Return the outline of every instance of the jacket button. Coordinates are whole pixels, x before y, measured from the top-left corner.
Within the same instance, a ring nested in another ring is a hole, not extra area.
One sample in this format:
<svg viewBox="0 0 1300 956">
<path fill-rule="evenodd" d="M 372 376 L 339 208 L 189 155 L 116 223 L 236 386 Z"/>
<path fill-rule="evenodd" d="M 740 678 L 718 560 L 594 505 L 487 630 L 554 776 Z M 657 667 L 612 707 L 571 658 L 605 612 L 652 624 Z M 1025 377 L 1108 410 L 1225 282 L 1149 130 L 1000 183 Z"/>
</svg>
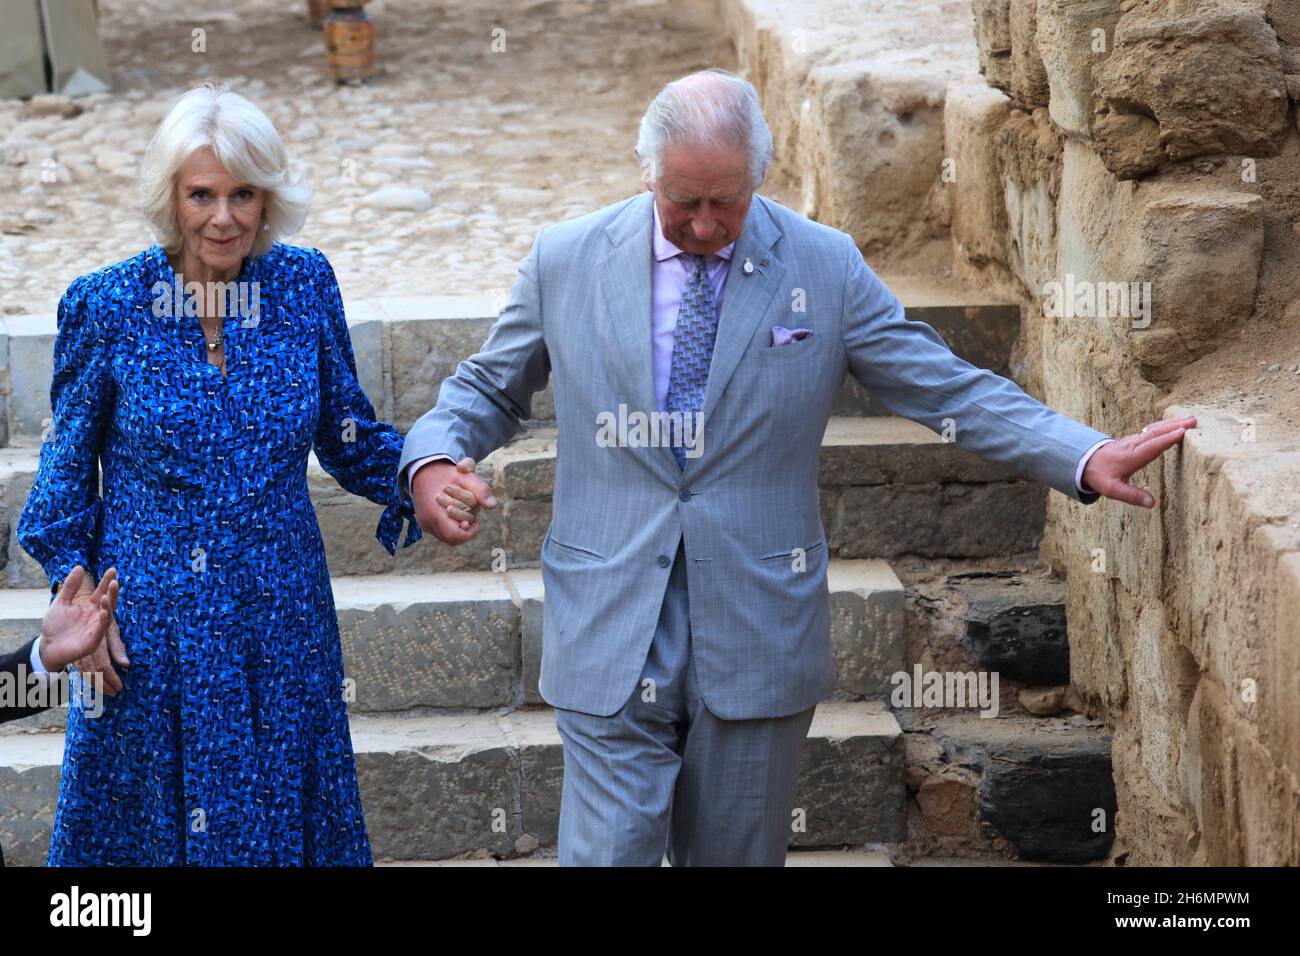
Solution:
<svg viewBox="0 0 1300 956">
<path fill-rule="evenodd" d="M 663 568 L 666 568 L 670 566 L 671 562 L 670 558 L 665 555 L 659 555 L 657 559 L 658 565 Z"/>
<path fill-rule="evenodd" d="M 692 495 L 687 489 L 682 489 L 679 493 L 679 499 L 684 502 L 690 502 Z"/>
</svg>

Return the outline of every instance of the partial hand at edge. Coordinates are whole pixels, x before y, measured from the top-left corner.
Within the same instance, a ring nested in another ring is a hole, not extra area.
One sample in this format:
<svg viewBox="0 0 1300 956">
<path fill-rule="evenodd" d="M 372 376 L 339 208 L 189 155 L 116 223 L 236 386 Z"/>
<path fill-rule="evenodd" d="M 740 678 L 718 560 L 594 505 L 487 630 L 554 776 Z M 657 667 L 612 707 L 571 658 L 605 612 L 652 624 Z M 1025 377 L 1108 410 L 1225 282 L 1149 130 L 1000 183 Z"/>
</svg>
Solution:
<svg viewBox="0 0 1300 956">
<path fill-rule="evenodd" d="M 124 686 L 112 665 L 130 666 L 115 618 L 119 589 L 116 568 L 107 569 L 97 586 L 92 586 L 91 576 L 79 565 L 72 569 L 44 616 L 40 652 L 42 665 L 49 671 L 58 671 L 75 661 L 78 672 L 90 681 L 95 673 L 102 673 L 106 692 L 114 697 Z"/>
</svg>

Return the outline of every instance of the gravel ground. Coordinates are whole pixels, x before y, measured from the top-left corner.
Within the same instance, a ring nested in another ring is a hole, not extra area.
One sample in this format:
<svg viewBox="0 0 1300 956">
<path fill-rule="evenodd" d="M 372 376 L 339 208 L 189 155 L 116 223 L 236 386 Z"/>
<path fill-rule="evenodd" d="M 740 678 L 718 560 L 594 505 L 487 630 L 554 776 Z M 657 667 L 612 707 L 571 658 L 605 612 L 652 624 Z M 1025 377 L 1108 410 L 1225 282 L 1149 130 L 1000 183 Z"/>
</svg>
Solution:
<svg viewBox="0 0 1300 956">
<path fill-rule="evenodd" d="M 113 93 L 74 100 L 79 116 L 34 116 L 28 103 L 0 99 L 0 314 L 52 314 L 62 292 L 76 276 L 135 254 L 154 239 L 138 209 L 138 161 L 173 97 L 206 80 L 225 82 L 267 111 L 316 191 L 306 229 L 286 241 L 320 248 L 330 257 L 346 297 L 494 292 L 509 287 L 539 228 L 627 197 L 641 188 L 632 151 L 640 113 L 663 83 L 705 65 L 734 68 L 734 53 L 694 3 L 582 0 L 435 3 L 389 0 L 369 6 L 376 31 L 376 74 L 368 85 L 335 87 L 326 70 L 322 37 L 307 24 L 304 1 L 244 0 L 222 3 L 101 0 L 101 34 L 113 72 Z M 192 50 L 195 29 L 203 29 L 206 52 Z M 504 30 L 505 52 L 493 52 L 494 30 Z"/>
</svg>

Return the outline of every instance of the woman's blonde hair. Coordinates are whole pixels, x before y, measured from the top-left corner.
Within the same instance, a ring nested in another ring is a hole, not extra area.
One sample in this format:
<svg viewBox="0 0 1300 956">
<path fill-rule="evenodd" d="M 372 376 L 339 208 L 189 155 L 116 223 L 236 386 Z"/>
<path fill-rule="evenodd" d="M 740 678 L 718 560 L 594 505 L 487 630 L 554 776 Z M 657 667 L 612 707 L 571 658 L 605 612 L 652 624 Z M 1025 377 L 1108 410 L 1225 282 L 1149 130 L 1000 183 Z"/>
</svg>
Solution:
<svg viewBox="0 0 1300 956">
<path fill-rule="evenodd" d="M 208 83 L 187 92 L 176 101 L 160 125 L 145 152 L 141 172 L 141 205 L 160 245 L 170 254 L 179 250 L 181 239 L 176 219 L 175 182 L 179 169 L 194 151 L 209 147 L 230 176 L 267 191 L 264 209 L 267 229 L 258 229 L 250 254 L 253 258 L 266 252 L 281 236 L 297 233 L 305 222 L 312 192 L 297 169 L 290 162 L 282 140 L 269 118 L 255 104 L 224 87 Z"/>
</svg>

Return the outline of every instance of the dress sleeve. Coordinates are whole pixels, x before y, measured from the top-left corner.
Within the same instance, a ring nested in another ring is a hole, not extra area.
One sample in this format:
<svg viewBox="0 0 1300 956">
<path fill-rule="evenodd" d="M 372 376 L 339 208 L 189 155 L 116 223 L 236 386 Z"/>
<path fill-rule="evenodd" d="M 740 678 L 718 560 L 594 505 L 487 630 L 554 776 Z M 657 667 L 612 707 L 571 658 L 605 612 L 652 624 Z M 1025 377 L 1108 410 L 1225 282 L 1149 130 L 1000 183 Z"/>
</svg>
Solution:
<svg viewBox="0 0 1300 956">
<path fill-rule="evenodd" d="M 112 376 L 104 317 L 96 306 L 93 278 L 84 275 L 73 282 L 59 302 L 50 394 L 52 420 L 42 442 L 37 472 L 29 496 L 18 521 L 17 538 L 25 550 L 42 566 L 52 585 L 63 580 L 76 564 L 94 573 L 102 520 L 99 463 L 115 402 L 115 386 Z"/>
<path fill-rule="evenodd" d="M 396 490 L 396 474 L 403 446 L 403 436 L 389 423 L 377 421 L 374 409 L 358 382 L 354 356 L 336 276 L 322 253 L 312 250 L 318 261 L 318 272 L 324 313 L 321 317 L 320 364 L 320 413 L 313 446 L 321 465 L 348 491 L 385 506 L 375 536 L 390 554 L 394 554 L 404 519 L 408 524 L 403 548 L 421 539 L 412 501 L 403 501 Z"/>
</svg>

